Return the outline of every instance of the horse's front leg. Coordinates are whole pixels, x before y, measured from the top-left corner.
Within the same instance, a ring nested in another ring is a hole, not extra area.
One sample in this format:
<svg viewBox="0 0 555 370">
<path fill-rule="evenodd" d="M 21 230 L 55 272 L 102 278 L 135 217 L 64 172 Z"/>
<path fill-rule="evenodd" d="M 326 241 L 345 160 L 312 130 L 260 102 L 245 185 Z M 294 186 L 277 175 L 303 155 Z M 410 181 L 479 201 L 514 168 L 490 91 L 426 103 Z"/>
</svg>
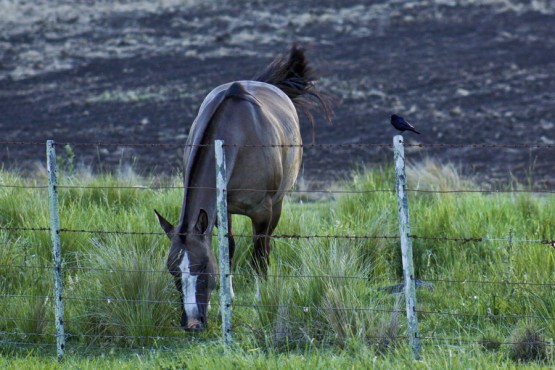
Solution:
<svg viewBox="0 0 555 370">
<path fill-rule="evenodd" d="M 269 265 L 269 260 L 271 248 L 271 235 L 277 226 L 281 213 L 282 205 L 280 201 L 279 203 L 273 205 L 270 203 L 269 211 L 266 217 L 257 222 L 253 220 L 253 241 L 254 247 L 252 257 L 252 263 L 253 267 L 258 274 L 265 277 L 267 274 L 267 269 Z"/>
</svg>

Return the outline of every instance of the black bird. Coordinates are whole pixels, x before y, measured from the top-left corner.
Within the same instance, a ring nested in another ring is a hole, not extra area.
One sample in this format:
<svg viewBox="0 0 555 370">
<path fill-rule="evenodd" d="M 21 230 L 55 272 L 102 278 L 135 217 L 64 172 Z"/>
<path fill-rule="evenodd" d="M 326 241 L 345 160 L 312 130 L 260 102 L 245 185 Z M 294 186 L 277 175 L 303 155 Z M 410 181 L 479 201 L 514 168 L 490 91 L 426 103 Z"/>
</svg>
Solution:
<svg viewBox="0 0 555 370">
<path fill-rule="evenodd" d="M 420 134 L 420 132 L 416 131 L 416 130 L 412 124 L 411 124 L 402 117 L 395 114 L 391 115 L 391 123 L 393 127 L 402 132 L 407 130 L 415 132 L 416 134 Z"/>
</svg>

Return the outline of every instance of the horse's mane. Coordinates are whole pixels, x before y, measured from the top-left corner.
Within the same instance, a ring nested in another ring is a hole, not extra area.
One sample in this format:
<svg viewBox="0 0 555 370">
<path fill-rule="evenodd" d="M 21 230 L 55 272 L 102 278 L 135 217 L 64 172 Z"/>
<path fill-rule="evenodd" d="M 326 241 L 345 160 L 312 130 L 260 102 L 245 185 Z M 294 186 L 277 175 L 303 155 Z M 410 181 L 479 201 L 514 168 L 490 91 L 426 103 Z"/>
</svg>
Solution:
<svg viewBox="0 0 555 370">
<path fill-rule="evenodd" d="M 326 94 L 320 91 L 314 84 L 318 77 L 310 66 L 305 56 L 304 50 L 295 44 L 288 53 L 284 53 L 272 61 L 261 74 L 254 78 L 254 80 L 271 84 L 281 89 L 293 102 L 297 110 L 302 111 L 308 118 L 312 126 L 314 142 L 314 131 L 315 127 L 314 118 L 311 111 L 318 105 L 312 98 L 316 99 L 323 110 L 327 123 L 331 122 L 332 112 L 330 104 L 330 97 Z"/>
</svg>

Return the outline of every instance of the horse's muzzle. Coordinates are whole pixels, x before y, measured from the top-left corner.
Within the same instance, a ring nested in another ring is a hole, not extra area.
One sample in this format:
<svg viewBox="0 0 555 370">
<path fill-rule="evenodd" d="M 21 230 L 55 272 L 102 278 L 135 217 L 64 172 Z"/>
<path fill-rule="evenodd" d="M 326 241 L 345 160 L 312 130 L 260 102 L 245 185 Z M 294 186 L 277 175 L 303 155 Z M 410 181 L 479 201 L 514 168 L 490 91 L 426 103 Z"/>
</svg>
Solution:
<svg viewBox="0 0 555 370">
<path fill-rule="evenodd" d="M 191 320 L 190 319 L 186 326 L 182 326 L 185 331 L 192 332 L 198 332 L 203 331 L 205 330 L 205 326 L 203 322 L 195 319 Z"/>
</svg>

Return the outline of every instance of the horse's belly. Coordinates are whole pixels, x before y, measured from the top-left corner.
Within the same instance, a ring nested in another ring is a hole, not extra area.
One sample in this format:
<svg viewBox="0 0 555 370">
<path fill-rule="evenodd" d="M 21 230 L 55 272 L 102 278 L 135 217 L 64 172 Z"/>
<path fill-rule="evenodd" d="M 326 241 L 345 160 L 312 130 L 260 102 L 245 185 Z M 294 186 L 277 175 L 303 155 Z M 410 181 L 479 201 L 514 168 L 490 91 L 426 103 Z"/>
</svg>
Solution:
<svg viewBox="0 0 555 370">
<path fill-rule="evenodd" d="M 231 178 L 228 187 L 228 212 L 234 214 L 239 214 L 251 217 L 255 216 L 268 210 L 268 207 L 276 204 L 282 202 L 285 195 L 291 189 L 295 182 L 300 168 L 301 158 L 302 154 L 300 148 L 290 148 L 288 154 L 274 163 L 269 163 L 248 174 L 243 173 L 240 177 Z"/>
</svg>

